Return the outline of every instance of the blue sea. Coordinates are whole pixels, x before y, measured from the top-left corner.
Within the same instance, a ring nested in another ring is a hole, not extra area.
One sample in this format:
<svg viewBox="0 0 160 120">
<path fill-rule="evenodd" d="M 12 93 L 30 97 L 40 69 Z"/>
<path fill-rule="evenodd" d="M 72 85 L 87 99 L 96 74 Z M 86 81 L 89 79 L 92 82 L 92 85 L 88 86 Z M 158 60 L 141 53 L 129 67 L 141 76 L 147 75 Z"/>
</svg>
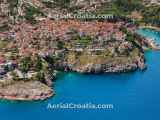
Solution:
<svg viewBox="0 0 160 120">
<path fill-rule="evenodd" d="M 60 74 L 58 78 L 54 84 L 54 88 L 56 92 L 55 96 L 45 101 L 39 102 L 12 102 L 0 101 L 0 120 L 62 120 L 108 120 L 160 120 L 160 51 L 146 51 L 145 53 L 146 61 L 147 66 L 148 64 L 148 69 L 144 71 L 138 71 L 130 73 L 116 74 L 87 75 L 84 75 L 76 73 L 66 73 Z M 102 104 L 113 104 L 113 109 L 47 109 L 48 103 L 54 104 L 63 103 L 78 103 L 83 104 L 87 103 Z M 158 38 L 156 42 L 160 42 L 160 34 L 157 35 L 157 32 L 147 30 L 149 34 L 146 34 L 146 30 L 140 30 L 140 33 L 145 35 L 147 37 L 153 37 Z"/>
</svg>

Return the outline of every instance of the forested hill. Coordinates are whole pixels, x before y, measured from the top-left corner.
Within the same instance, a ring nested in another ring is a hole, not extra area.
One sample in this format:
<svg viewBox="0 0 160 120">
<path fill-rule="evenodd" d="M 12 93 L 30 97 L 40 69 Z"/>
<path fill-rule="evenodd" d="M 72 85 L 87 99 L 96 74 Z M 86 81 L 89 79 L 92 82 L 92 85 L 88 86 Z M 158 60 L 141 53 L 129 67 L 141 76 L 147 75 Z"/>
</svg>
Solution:
<svg viewBox="0 0 160 120">
<path fill-rule="evenodd" d="M 16 23 L 22 21 L 30 22 L 31 23 L 36 23 L 38 19 L 39 20 L 43 19 L 44 18 L 50 18 L 54 15 L 56 14 L 61 15 L 65 15 L 69 13 L 71 14 L 75 14 L 80 13 L 78 12 L 84 13 L 88 12 L 94 14 L 112 14 L 118 16 L 124 16 L 128 17 L 130 15 L 135 16 L 131 18 L 142 18 L 139 22 L 149 23 L 153 24 L 160 25 L 160 3 L 156 0 L 104 0 L 54 0 L 0 0 L 0 19 L 2 19 L 9 22 Z"/>
</svg>

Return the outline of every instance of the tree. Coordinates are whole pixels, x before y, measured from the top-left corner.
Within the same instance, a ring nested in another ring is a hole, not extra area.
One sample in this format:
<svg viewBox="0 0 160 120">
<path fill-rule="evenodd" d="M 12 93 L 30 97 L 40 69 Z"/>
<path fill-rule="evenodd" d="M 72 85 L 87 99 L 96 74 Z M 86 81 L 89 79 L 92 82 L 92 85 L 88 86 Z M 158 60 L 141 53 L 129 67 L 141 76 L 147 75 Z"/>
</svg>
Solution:
<svg viewBox="0 0 160 120">
<path fill-rule="evenodd" d="M 116 7 L 120 10 L 124 12 L 131 12 L 135 10 L 139 10 L 144 7 L 142 5 L 141 2 L 142 1 L 136 0 L 132 1 L 134 0 L 117 0 L 113 3 L 115 3 Z"/>
<path fill-rule="evenodd" d="M 31 63 L 31 58 L 29 57 L 25 57 L 20 60 L 19 68 L 22 72 L 23 74 L 23 78 L 26 79 L 26 75 L 29 70 Z"/>
<path fill-rule="evenodd" d="M 35 80 L 42 82 L 44 82 L 45 78 L 45 76 L 44 72 L 40 71 L 38 72 L 37 73 L 35 77 Z"/>
<path fill-rule="evenodd" d="M 52 8 L 58 7 L 63 8 L 68 8 L 71 1 L 72 0 L 51 0 L 49 1 L 43 1 L 43 5 L 44 3 L 47 7 Z"/>
<path fill-rule="evenodd" d="M 19 78 L 16 72 L 14 71 L 11 72 L 11 73 L 13 80 L 17 81 L 18 79 L 19 81 Z"/>
<path fill-rule="evenodd" d="M 78 43 L 84 46 L 86 46 L 90 44 L 92 39 L 90 36 L 81 36 L 83 37 L 79 36 L 76 38 Z"/>
<path fill-rule="evenodd" d="M 35 63 L 35 70 L 38 71 L 42 70 L 43 66 L 43 63 L 41 62 L 43 62 L 40 56 L 37 56 Z"/>
<path fill-rule="evenodd" d="M 64 47 L 64 43 L 62 41 L 58 41 L 57 46 L 58 49 L 63 49 Z"/>
<path fill-rule="evenodd" d="M 42 15 L 44 14 L 40 11 L 41 10 L 32 6 L 28 6 L 27 8 L 26 6 L 25 16 L 24 16 L 27 21 L 32 24 L 35 24 L 36 22 L 35 15 Z"/>
</svg>

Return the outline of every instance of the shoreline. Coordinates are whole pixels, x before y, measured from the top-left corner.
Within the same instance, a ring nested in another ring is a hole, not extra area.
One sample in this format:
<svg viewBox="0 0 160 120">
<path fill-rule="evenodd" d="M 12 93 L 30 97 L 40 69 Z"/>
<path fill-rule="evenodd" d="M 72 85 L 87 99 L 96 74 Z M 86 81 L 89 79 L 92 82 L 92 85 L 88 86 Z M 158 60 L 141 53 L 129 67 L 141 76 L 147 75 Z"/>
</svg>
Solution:
<svg viewBox="0 0 160 120">
<path fill-rule="evenodd" d="M 160 28 L 158 27 L 148 25 L 146 26 L 139 26 L 140 29 L 145 29 L 146 28 L 155 30 L 159 32 L 160 32 Z"/>
<path fill-rule="evenodd" d="M 36 96 L 32 97 L 34 96 L 26 98 L 24 97 L 19 97 L 15 96 L 17 97 L 12 96 L 2 95 L 0 95 L 0 99 L 3 100 L 16 101 L 37 101 L 42 100 L 42 101 L 47 99 L 53 96 L 55 94 L 52 93 L 50 94 L 49 94 L 45 96 Z"/>
<path fill-rule="evenodd" d="M 155 40 L 145 37 L 138 33 L 135 34 L 137 34 L 144 38 L 149 46 L 150 46 L 152 50 L 160 50 L 160 44 L 158 44 Z M 138 29 L 149 29 L 154 30 L 158 32 L 160 32 L 160 28 L 152 26 L 139 26 Z"/>
<path fill-rule="evenodd" d="M 2 87 L 0 87 L 0 99 L 4 100 L 19 101 L 34 101 L 43 100 L 47 99 L 51 97 L 55 94 L 52 88 L 45 85 L 46 84 L 41 83 L 38 81 L 30 81 L 26 82 L 19 82 L 9 85 Z"/>
</svg>

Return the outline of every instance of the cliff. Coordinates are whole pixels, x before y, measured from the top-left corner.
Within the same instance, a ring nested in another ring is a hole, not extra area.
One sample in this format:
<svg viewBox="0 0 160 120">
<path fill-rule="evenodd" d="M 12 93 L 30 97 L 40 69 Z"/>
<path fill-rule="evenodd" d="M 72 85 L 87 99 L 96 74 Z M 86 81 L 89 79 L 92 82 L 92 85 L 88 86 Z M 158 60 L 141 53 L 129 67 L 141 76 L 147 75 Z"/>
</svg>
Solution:
<svg viewBox="0 0 160 120">
<path fill-rule="evenodd" d="M 142 53 L 137 49 L 136 48 L 127 55 L 121 55 L 116 54 L 116 52 L 112 54 L 110 53 L 106 50 L 98 54 L 94 53 L 89 53 L 85 51 L 82 52 L 77 54 L 78 53 L 74 51 L 68 52 L 70 53 L 66 55 L 66 57 L 65 61 L 62 62 L 60 62 L 64 64 L 57 64 L 55 65 L 55 69 L 60 69 L 66 71 L 73 71 L 83 73 L 117 73 L 134 71 L 138 69 L 144 70 L 146 67 L 145 63 L 144 62 L 144 58 L 143 53 Z"/>
<path fill-rule="evenodd" d="M 40 82 L 36 81 L 28 81 L 24 82 L 22 81 L 18 81 L 20 82 L 16 82 L 10 85 L 0 86 L 0 98 L 3 99 L 11 100 L 24 101 L 39 100 L 43 100 L 52 96 L 54 93 L 52 89 L 45 85 Z"/>
</svg>

